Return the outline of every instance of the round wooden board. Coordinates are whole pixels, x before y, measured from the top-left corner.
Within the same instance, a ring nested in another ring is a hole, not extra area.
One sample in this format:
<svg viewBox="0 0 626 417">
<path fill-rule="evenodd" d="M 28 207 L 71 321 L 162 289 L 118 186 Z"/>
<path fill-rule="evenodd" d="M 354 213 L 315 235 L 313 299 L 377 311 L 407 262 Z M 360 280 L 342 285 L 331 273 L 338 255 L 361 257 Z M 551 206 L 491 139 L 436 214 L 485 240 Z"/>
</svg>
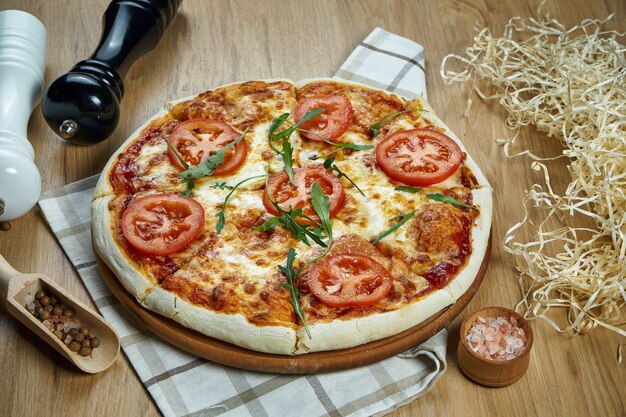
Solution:
<svg viewBox="0 0 626 417">
<path fill-rule="evenodd" d="M 488 266 L 491 250 L 491 235 L 486 252 L 476 278 L 466 293 L 450 306 L 416 326 L 396 335 L 348 349 L 311 353 L 300 355 L 283 355 L 263 353 L 250 350 L 213 338 L 187 328 L 172 320 L 144 308 L 137 301 L 122 285 L 101 258 L 96 255 L 96 259 L 105 282 L 114 295 L 129 312 L 157 336 L 172 344 L 193 354 L 215 362 L 239 368 L 263 372 L 287 374 L 309 374 L 353 368 L 377 362 L 405 351 L 430 338 L 456 318 L 471 300 L 481 284 Z"/>
</svg>

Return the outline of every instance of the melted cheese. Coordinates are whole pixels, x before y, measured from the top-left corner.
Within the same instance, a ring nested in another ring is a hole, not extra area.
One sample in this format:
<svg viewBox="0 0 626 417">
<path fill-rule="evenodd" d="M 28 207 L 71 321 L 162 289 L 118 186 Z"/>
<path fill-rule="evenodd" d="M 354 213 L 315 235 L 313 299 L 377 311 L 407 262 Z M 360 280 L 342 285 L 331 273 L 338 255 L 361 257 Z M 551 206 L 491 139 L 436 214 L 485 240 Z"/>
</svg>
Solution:
<svg viewBox="0 0 626 417">
<path fill-rule="evenodd" d="M 163 141 L 152 145 L 146 145 L 142 147 L 139 154 L 136 159 L 136 163 L 142 170 L 139 176 L 141 181 L 153 185 L 155 189 L 177 191 L 183 188 L 179 184 L 180 171 L 172 164 L 167 156 L 167 144 Z"/>
</svg>

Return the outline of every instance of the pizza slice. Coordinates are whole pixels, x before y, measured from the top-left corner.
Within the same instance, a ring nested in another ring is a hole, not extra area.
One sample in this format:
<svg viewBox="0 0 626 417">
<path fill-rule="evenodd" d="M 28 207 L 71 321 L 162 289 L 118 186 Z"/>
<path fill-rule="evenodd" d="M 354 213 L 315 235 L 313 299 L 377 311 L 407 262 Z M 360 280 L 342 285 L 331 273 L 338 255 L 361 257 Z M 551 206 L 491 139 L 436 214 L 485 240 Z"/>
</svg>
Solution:
<svg viewBox="0 0 626 417">
<path fill-rule="evenodd" d="M 306 266 L 298 278 L 300 294 L 300 304 L 310 332 L 310 337 L 304 328 L 299 328 L 297 353 L 340 349 L 359 345 L 399 333 L 427 319 L 455 301 L 449 293 L 433 287 L 427 279 L 411 271 L 402 260 L 394 256 L 386 256 L 367 240 L 357 235 L 344 235 L 336 240 L 328 254 L 322 259 Z"/>
<path fill-rule="evenodd" d="M 295 108 L 296 92 L 294 83 L 289 80 L 262 80 L 228 84 L 189 98 L 166 103 L 166 107 L 173 116 L 184 123 L 208 123 L 223 123 L 240 133 L 246 132 L 245 141 L 241 142 L 236 149 L 235 159 L 239 162 L 208 176 L 203 176 L 196 181 L 200 187 L 204 183 L 213 184 L 223 182 L 226 178 L 231 183 L 236 183 L 256 175 L 263 175 L 270 164 L 275 173 L 283 169 L 282 159 L 275 151 L 268 138 L 268 134 L 273 122 L 283 114 L 291 114 Z M 177 146 L 186 160 L 188 153 L 196 154 L 200 152 L 201 144 L 193 139 L 189 148 Z M 263 180 L 246 184 L 246 187 L 262 188 Z M 190 160 L 192 166 L 197 165 Z M 245 150 L 239 150 L 245 146 Z"/>
<path fill-rule="evenodd" d="M 291 237 L 278 233 L 266 234 L 249 230 L 226 237 L 220 236 L 194 256 L 193 260 L 151 289 L 142 301 L 144 306 L 191 328 L 225 341 L 250 349 L 283 354 L 294 354 L 297 328 L 289 293 L 283 286 L 285 278 L 275 266 L 286 257 L 286 242 L 292 241 Z"/>
</svg>

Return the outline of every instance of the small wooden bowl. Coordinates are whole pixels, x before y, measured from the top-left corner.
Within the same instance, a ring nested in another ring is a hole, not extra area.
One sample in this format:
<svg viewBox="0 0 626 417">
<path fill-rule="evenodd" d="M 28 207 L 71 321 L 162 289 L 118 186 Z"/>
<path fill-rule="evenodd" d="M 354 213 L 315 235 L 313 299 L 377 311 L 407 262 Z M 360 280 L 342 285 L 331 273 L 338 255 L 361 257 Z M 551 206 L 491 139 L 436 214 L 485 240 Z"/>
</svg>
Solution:
<svg viewBox="0 0 626 417">
<path fill-rule="evenodd" d="M 460 369 L 467 377 L 480 384 L 491 387 L 501 387 L 509 385 L 515 382 L 525 374 L 529 365 L 530 353 L 533 343 L 533 335 L 532 330 L 527 320 L 517 313 L 504 307 L 486 307 L 475 312 L 465 319 L 460 328 L 460 339 L 457 350 L 457 359 Z M 523 329 L 527 338 L 526 347 L 518 356 L 510 360 L 494 360 L 483 358 L 474 352 L 466 340 L 466 336 L 477 317 L 489 318 L 504 317 L 514 317 L 517 321 L 518 326 Z"/>
</svg>

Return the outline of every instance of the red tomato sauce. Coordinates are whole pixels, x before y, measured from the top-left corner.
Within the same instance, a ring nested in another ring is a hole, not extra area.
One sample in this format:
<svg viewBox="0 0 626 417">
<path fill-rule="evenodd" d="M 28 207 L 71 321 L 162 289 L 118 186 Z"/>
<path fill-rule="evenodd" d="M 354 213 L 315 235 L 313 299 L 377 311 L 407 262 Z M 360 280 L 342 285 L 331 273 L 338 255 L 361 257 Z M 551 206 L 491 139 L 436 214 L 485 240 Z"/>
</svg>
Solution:
<svg viewBox="0 0 626 417">
<path fill-rule="evenodd" d="M 459 246 L 459 251 L 457 255 L 454 259 L 455 263 L 441 262 L 436 264 L 428 270 L 424 277 L 429 281 L 431 288 L 429 292 L 435 289 L 439 289 L 445 287 L 449 282 L 452 277 L 454 277 L 465 263 L 472 250 L 471 241 L 471 226 L 473 222 L 473 218 L 467 215 L 465 215 L 460 218 L 463 225 L 463 231 L 455 243 Z M 468 204 L 471 204 L 471 199 Z"/>
<path fill-rule="evenodd" d="M 154 144 L 161 140 L 164 135 L 169 135 L 173 129 L 179 122 L 176 120 L 169 120 L 160 125 L 154 125 L 143 130 L 138 139 L 133 143 L 122 153 L 118 156 L 118 160 L 111 171 L 109 178 L 111 184 L 114 190 L 117 194 L 127 193 L 131 194 L 153 188 L 149 183 L 142 183 L 139 180 L 139 175 L 142 169 L 135 162 L 136 157 L 140 152 L 143 146 L 147 144 Z"/>
</svg>

